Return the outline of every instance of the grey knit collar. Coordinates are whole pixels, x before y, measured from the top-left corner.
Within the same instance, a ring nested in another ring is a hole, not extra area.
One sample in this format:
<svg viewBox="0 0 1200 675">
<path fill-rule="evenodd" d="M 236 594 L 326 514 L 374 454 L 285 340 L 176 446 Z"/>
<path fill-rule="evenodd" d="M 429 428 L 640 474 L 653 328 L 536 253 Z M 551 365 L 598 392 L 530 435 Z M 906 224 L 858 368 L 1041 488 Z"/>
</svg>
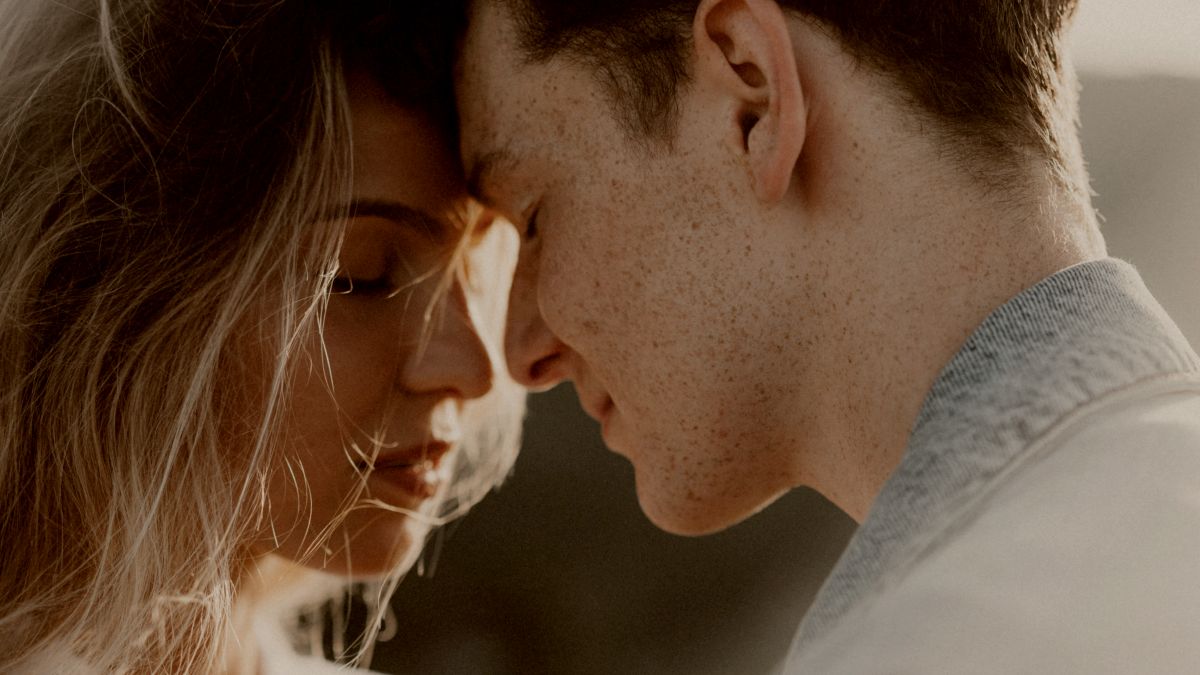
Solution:
<svg viewBox="0 0 1200 675">
<path fill-rule="evenodd" d="M 887 570 L 907 561 L 911 547 L 945 512 L 994 477 L 1038 437 L 1073 410 L 1108 393 L 1156 377 L 1200 372 L 1200 360 L 1148 290 L 1133 267 L 1115 258 L 1077 265 L 1052 275 L 998 308 L 980 325 L 937 378 L 925 400 L 901 462 L 876 499 L 869 514 L 823 586 L 801 626 L 793 646 L 793 657 L 843 618 L 852 607 L 880 585 Z"/>
</svg>

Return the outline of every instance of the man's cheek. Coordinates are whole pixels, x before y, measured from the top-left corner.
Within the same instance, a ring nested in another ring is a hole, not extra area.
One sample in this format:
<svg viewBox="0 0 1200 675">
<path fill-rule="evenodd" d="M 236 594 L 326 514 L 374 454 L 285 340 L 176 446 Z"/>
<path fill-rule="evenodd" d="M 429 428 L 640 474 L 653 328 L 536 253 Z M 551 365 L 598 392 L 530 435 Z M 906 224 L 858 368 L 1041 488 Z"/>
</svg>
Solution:
<svg viewBox="0 0 1200 675">
<path fill-rule="evenodd" d="M 573 260 L 543 258 L 538 283 L 541 311 L 546 324 L 559 338 L 572 347 L 576 348 L 592 343 L 601 332 L 601 325 L 623 298 L 615 298 L 611 295 L 616 291 L 607 285 L 603 276 L 599 274 L 595 262 L 587 259 Z"/>
<path fill-rule="evenodd" d="M 572 274 L 572 265 L 556 256 L 554 248 L 544 247 L 539 253 L 536 277 L 531 280 L 535 283 L 538 308 L 547 327 L 566 343 L 571 344 L 577 332 L 575 326 L 579 320 L 579 316 L 586 311 L 587 296 L 579 292 L 580 274 L 577 270 Z"/>
</svg>

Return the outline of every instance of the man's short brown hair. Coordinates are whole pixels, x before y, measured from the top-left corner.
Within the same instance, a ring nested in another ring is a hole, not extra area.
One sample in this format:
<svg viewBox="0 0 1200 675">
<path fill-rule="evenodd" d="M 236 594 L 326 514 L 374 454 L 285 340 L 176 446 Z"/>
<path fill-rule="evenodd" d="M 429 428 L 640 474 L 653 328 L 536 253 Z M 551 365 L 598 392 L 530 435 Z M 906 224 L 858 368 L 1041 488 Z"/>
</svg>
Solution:
<svg viewBox="0 0 1200 675">
<path fill-rule="evenodd" d="M 1007 153 L 1031 149 L 1053 158 L 1058 154 L 1052 126 L 1054 100 L 1059 94 L 1061 34 L 1078 0 L 781 0 L 780 6 L 829 30 L 857 60 L 892 78 L 915 109 L 939 121 L 957 138 L 968 139 L 978 147 Z M 688 79 L 686 56 L 697 0 L 507 0 L 517 22 L 523 50 L 531 61 L 541 62 L 561 53 L 580 60 L 596 70 L 628 130 L 664 140 L 673 136 L 676 89 Z"/>
</svg>

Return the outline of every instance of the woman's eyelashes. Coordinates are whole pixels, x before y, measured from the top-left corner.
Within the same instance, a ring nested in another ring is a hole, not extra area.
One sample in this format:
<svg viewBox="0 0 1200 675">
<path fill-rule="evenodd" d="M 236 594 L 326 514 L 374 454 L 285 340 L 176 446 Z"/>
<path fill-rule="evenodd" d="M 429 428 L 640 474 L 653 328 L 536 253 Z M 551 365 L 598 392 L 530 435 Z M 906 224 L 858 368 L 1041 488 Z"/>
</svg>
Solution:
<svg viewBox="0 0 1200 675">
<path fill-rule="evenodd" d="M 351 221 L 339 257 L 339 269 L 330 286 L 330 294 L 368 299 L 388 298 L 404 294 L 427 282 L 442 279 L 441 273 L 454 258 L 453 253 L 457 240 L 447 237 L 441 226 L 425 218 L 398 219 L 368 216 Z"/>
<path fill-rule="evenodd" d="M 382 247 L 372 247 L 364 249 L 361 245 L 345 247 L 337 276 L 332 280 L 330 294 L 353 296 L 365 298 L 390 297 L 398 294 L 419 282 L 412 266 L 405 257 L 395 251 Z"/>
<path fill-rule="evenodd" d="M 352 276 L 342 272 L 332 281 L 330 293 L 336 295 L 354 295 L 374 297 L 384 295 L 390 295 L 396 292 L 397 288 L 390 275 L 385 275 L 373 278 L 364 278 Z"/>
</svg>

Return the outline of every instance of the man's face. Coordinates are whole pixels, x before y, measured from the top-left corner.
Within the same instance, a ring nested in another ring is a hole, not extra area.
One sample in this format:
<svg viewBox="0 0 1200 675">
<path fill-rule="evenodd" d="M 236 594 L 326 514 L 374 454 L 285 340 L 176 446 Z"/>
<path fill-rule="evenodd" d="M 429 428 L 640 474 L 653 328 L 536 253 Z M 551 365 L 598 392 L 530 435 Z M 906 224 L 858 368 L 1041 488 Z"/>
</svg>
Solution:
<svg viewBox="0 0 1200 675">
<path fill-rule="evenodd" d="M 510 218 L 525 235 L 511 300 L 507 345 L 510 371 L 525 384 L 544 387 L 566 378 L 574 381 L 584 409 L 602 422 L 605 443 L 634 463 L 641 508 L 662 529 L 694 535 L 719 529 L 749 515 L 795 484 L 790 429 L 804 422 L 794 405 L 796 346 L 809 338 L 780 323 L 774 303 L 801 286 L 806 265 L 781 253 L 796 248 L 784 239 L 795 234 L 774 226 L 755 197 L 726 112 L 702 91 L 682 91 L 679 133 L 672 150 L 628 136 L 590 71 L 560 56 L 544 64 L 526 64 L 506 10 L 491 2 L 478 2 L 461 56 L 458 80 L 464 163 L 481 197 Z"/>
</svg>

